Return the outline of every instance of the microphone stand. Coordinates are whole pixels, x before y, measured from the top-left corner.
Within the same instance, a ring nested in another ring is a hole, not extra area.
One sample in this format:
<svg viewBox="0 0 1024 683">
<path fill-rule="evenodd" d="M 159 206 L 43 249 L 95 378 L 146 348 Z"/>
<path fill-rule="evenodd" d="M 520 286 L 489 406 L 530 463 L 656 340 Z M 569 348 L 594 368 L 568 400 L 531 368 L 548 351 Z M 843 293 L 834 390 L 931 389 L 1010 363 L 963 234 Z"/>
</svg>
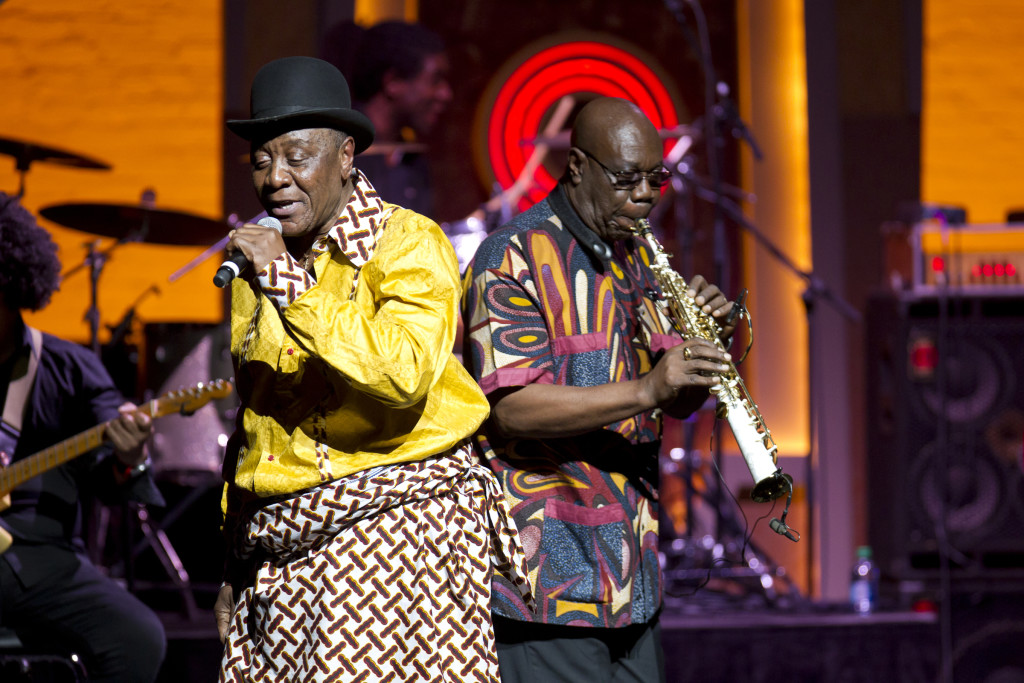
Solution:
<svg viewBox="0 0 1024 683">
<path fill-rule="evenodd" d="M 721 286 L 728 286 L 723 214 L 727 214 L 734 221 L 752 235 L 785 267 L 803 279 L 806 284 L 802 297 L 808 328 L 808 376 L 809 450 L 807 462 L 808 533 L 809 585 L 813 586 L 814 533 L 813 528 L 815 494 L 813 481 L 815 444 L 818 437 L 816 407 L 812 395 L 816 375 L 814 357 L 816 347 L 814 315 L 816 299 L 824 299 L 852 323 L 860 320 L 859 312 L 835 294 L 812 272 L 802 270 L 749 221 L 737 205 L 724 195 L 719 155 L 724 147 L 723 130 L 727 128 L 734 138 L 743 140 L 749 144 L 756 160 L 762 159 L 762 153 L 748 126 L 744 123 L 729 95 L 729 87 L 716 79 L 713 67 L 705 18 L 697 0 L 684 0 L 692 9 L 698 31 L 698 39 L 694 38 L 686 23 L 679 0 L 666 0 L 666 5 L 675 17 L 699 59 L 704 72 L 706 110 L 710 113 L 705 123 L 711 188 L 695 187 L 695 195 L 712 203 L 714 207 L 714 252 L 716 281 Z M 720 461 L 721 439 L 716 436 L 716 461 Z"/>
<path fill-rule="evenodd" d="M 128 335 L 136 314 L 136 310 L 143 300 L 151 294 L 160 294 L 160 290 L 158 286 L 154 284 L 149 287 L 138 296 L 128 309 L 119 323 L 113 326 L 108 325 L 111 335 L 109 344 L 115 346 L 121 343 Z"/>
<path fill-rule="evenodd" d="M 813 394 L 817 374 L 814 352 L 816 348 L 816 326 L 815 322 L 816 302 L 820 299 L 825 301 L 850 322 L 860 322 L 861 314 L 850 304 L 833 292 L 824 281 L 813 272 L 801 269 L 776 245 L 744 215 L 739 205 L 728 198 L 720 195 L 714 196 L 708 190 L 698 186 L 694 189 L 696 196 L 707 201 L 715 201 L 731 219 L 745 230 L 782 265 L 804 281 L 805 287 L 802 293 L 808 332 L 808 406 L 809 450 L 805 471 L 808 508 L 808 522 L 806 532 L 809 562 L 809 585 L 813 585 L 814 549 L 814 509 L 816 498 L 816 488 L 814 484 L 814 462 L 819 436 L 816 405 Z"/>
<path fill-rule="evenodd" d="M 728 88 L 718 80 L 714 67 L 706 18 L 698 0 L 665 0 L 665 6 L 675 18 L 692 50 L 697 57 L 703 73 L 705 106 L 704 137 L 711 188 L 713 211 L 713 246 L 714 280 L 720 287 L 728 288 L 731 276 L 728 261 L 724 208 L 716 198 L 722 197 L 724 192 L 721 164 L 725 141 L 722 133 L 725 121 L 724 116 L 728 113 L 732 130 L 746 131 L 746 138 L 752 140 L 749 130 L 742 122 L 731 103 L 724 101 L 716 101 L 716 95 L 728 95 Z M 715 420 L 712 430 L 714 442 L 713 460 L 718 472 L 722 472 L 721 465 L 723 460 L 721 430 L 721 420 Z M 713 494 L 716 513 L 716 536 L 720 536 L 725 522 L 722 486 L 716 486 Z M 684 3 L 690 7 L 697 31 L 695 36 L 690 28 L 682 7 Z M 756 154 L 760 156 L 760 149 L 755 147 Z"/>
</svg>

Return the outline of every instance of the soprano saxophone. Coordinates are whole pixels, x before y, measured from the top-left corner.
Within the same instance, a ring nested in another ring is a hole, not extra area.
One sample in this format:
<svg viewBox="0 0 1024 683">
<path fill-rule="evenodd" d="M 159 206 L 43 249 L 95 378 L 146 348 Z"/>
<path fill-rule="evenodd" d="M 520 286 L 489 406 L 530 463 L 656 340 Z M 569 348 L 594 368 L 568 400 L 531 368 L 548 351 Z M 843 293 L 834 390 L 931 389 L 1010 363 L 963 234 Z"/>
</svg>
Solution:
<svg viewBox="0 0 1024 683">
<path fill-rule="evenodd" d="M 792 491 L 791 477 L 783 474 L 777 463 L 777 447 L 756 405 L 749 395 L 733 361 L 728 361 L 727 370 L 721 375 L 722 383 L 711 390 L 717 399 L 716 416 L 726 418 L 755 483 L 751 496 L 755 502 L 768 502 Z M 669 317 L 680 333 L 712 342 L 724 352 L 725 347 L 719 336 L 720 328 L 711 315 L 705 313 L 688 294 L 686 281 L 671 267 L 665 250 L 655 237 L 647 220 L 639 219 L 633 230 L 651 245 L 654 255 L 652 270 L 665 296 Z"/>
</svg>

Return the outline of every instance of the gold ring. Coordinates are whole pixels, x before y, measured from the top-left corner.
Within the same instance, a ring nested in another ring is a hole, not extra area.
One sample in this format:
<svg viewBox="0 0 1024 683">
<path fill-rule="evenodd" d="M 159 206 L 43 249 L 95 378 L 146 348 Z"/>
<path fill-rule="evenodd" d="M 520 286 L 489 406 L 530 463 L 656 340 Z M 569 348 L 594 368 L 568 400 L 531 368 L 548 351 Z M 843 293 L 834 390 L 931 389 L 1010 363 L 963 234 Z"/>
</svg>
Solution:
<svg viewBox="0 0 1024 683">
<path fill-rule="evenodd" d="M 684 359 L 688 361 L 692 359 L 692 356 L 691 351 L 689 347 L 685 348 L 684 347 L 683 355 Z"/>
</svg>

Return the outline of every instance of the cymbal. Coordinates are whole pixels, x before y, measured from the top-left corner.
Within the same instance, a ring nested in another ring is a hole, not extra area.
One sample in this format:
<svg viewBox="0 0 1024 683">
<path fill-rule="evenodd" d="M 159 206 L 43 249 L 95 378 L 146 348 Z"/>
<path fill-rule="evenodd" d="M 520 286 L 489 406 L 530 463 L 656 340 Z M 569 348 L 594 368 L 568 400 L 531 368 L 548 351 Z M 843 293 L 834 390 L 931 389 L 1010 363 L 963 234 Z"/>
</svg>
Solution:
<svg viewBox="0 0 1024 683">
<path fill-rule="evenodd" d="M 113 237 L 126 242 L 134 241 L 170 245 L 200 245 L 209 244 L 224 235 L 229 227 L 225 222 L 179 211 L 148 208 L 143 206 L 94 203 L 52 205 L 41 209 L 40 214 L 47 219 L 63 226 L 106 237 Z"/>
<path fill-rule="evenodd" d="M 552 136 L 540 136 L 530 139 L 524 139 L 520 141 L 520 145 L 537 145 L 544 144 L 554 150 L 568 150 L 571 146 L 571 129 L 565 129 Z M 685 125 L 678 125 L 670 128 L 663 128 L 658 130 L 659 135 L 663 140 L 677 138 L 685 136 L 701 136 L 701 131 L 696 127 Z"/>
<path fill-rule="evenodd" d="M 85 169 L 109 170 L 111 166 L 104 162 L 76 153 L 26 141 L 7 138 L 0 138 L 0 154 L 7 155 L 15 158 L 18 170 L 27 170 L 32 161 L 37 161 Z"/>
</svg>

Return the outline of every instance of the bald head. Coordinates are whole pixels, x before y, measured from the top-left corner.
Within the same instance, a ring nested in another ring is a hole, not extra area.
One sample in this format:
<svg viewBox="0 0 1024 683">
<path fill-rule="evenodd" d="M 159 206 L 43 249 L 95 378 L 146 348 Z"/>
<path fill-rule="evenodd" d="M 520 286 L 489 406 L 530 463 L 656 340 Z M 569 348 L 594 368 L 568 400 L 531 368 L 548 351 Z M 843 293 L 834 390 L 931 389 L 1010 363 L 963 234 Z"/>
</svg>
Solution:
<svg viewBox="0 0 1024 683">
<path fill-rule="evenodd" d="M 639 108 L 633 103 L 624 99 L 606 97 L 593 100 L 584 106 L 578 114 L 573 127 L 571 145 L 598 154 L 598 150 L 621 144 L 640 145 L 654 145 L 660 148 L 661 141 L 656 128 Z M 622 151 L 616 148 L 613 153 Z"/>
<path fill-rule="evenodd" d="M 649 179 L 651 174 L 662 167 L 663 144 L 656 128 L 636 105 L 626 100 L 615 98 L 600 98 L 591 101 L 581 109 L 574 124 L 567 169 L 560 183 L 566 195 L 584 224 L 607 242 L 628 237 L 636 220 L 647 216 L 660 197 L 660 181 L 656 188 Z M 621 185 L 620 178 L 632 174 L 648 174 L 634 185 Z"/>
</svg>

